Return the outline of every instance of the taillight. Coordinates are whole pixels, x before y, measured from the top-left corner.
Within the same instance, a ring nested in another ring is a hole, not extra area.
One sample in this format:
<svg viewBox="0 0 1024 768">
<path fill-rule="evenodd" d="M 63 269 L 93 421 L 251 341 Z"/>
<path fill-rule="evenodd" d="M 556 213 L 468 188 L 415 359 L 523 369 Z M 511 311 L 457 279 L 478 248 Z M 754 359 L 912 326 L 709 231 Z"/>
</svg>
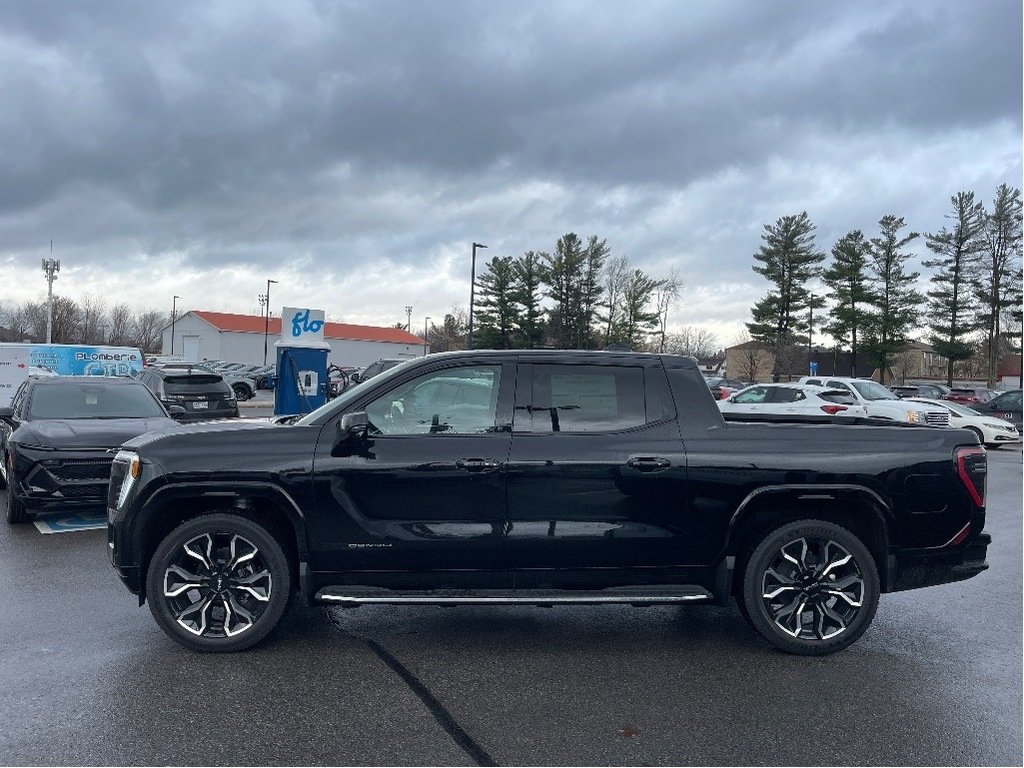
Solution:
<svg viewBox="0 0 1024 768">
<path fill-rule="evenodd" d="M 960 446 L 955 449 L 955 459 L 958 475 L 977 507 L 984 507 L 985 503 L 987 480 L 987 456 L 984 448 L 980 446 Z"/>
<path fill-rule="evenodd" d="M 847 410 L 847 406 L 841 405 L 834 405 L 826 405 L 820 406 L 821 410 L 830 415 L 834 415 L 839 412 Z"/>
</svg>

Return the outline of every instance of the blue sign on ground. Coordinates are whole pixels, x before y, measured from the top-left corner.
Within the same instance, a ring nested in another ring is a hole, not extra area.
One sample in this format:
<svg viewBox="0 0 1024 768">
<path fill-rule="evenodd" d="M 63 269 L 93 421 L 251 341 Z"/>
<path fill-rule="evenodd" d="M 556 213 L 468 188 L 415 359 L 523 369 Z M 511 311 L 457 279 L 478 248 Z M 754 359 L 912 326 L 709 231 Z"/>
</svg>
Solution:
<svg viewBox="0 0 1024 768">
<path fill-rule="evenodd" d="M 35 527 L 42 533 L 47 534 L 64 533 L 89 530 L 93 530 L 105 528 L 107 523 L 105 515 L 100 514 L 80 513 L 71 515 L 41 517 L 34 520 Z"/>
</svg>

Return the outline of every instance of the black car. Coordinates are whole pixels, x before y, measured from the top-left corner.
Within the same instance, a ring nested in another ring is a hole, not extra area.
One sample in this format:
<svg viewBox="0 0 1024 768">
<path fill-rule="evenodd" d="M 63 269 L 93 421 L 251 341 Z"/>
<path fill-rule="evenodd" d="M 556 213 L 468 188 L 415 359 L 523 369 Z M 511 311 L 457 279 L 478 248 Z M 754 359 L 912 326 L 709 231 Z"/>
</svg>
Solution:
<svg viewBox="0 0 1024 768">
<path fill-rule="evenodd" d="M 26 522 L 32 513 L 54 509 L 66 510 L 86 506 L 102 508 L 105 500 L 114 448 L 145 432 L 163 430 L 177 426 L 162 406 L 144 386 L 129 378 L 69 377 L 29 378 L 16 390 L 10 407 L 0 409 L 0 479 L 7 489 L 7 520 L 11 523 Z"/>
<path fill-rule="evenodd" d="M 220 374 L 196 365 L 192 368 L 164 368 L 152 367 L 143 369 L 137 377 L 166 407 L 179 406 L 182 410 L 174 414 L 178 421 L 202 421 L 240 416 L 235 392 Z"/>
<path fill-rule="evenodd" d="M 1024 431 L 1024 418 L 1022 418 L 1022 390 L 1018 389 L 1005 392 L 984 403 L 968 403 L 968 407 L 980 413 L 997 417 L 1014 424 L 1019 431 Z"/>
<path fill-rule="evenodd" d="M 354 382 L 359 383 L 370 379 L 405 362 L 411 358 L 382 358 L 372 363 L 361 370 L 354 373 L 350 377 Z"/>
<path fill-rule="evenodd" d="M 781 424 L 725 423 L 692 359 L 635 353 L 521 350 L 444 353 L 423 357 L 377 376 L 289 425 L 249 422 L 204 424 L 128 442 L 114 460 L 108 498 L 108 544 L 111 561 L 127 588 L 148 602 L 158 624 L 175 641 L 199 651 L 234 651 L 254 645 L 278 624 L 294 589 L 310 602 L 343 605 L 557 605 L 739 603 L 747 619 L 769 642 L 791 653 L 818 655 L 837 651 L 858 639 L 872 620 L 881 593 L 962 580 L 983 572 L 990 537 L 984 530 L 986 453 L 970 431 L 909 425 L 837 424 L 834 416 L 780 417 Z M 970 610 L 949 590 L 950 610 Z"/>
</svg>

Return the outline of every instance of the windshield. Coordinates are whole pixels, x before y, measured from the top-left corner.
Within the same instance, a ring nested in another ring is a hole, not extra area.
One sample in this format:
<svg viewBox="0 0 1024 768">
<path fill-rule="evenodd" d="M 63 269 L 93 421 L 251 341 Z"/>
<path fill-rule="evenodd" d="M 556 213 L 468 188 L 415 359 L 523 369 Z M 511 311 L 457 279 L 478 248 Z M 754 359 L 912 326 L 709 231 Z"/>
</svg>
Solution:
<svg viewBox="0 0 1024 768">
<path fill-rule="evenodd" d="M 140 385 L 105 384 L 83 380 L 48 383 L 36 387 L 33 391 L 29 407 L 29 420 L 52 419 L 103 419 L 161 417 L 167 415 L 144 386 Z"/>
<path fill-rule="evenodd" d="M 356 399 L 371 386 L 376 386 L 402 373 L 409 363 L 423 358 L 411 358 L 396 365 L 388 370 L 345 390 L 341 395 L 301 418 L 293 423 L 304 426 L 317 423 L 324 417 L 343 410 L 351 402 Z"/>
<path fill-rule="evenodd" d="M 888 400 L 893 400 L 898 399 L 895 394 L 885 387 L 875 382 L 866 380 L 851 381 L 850 383 L 864 399 L 869 401 Z"/>
<path fill-rule="evenodd" d="M 951 401 L 947 401 L 940 404 L 949 410 L 965 417 L 978 417 L 981 415 L 978 412 L 971 409 L 966 406 Z"/>
</svg>

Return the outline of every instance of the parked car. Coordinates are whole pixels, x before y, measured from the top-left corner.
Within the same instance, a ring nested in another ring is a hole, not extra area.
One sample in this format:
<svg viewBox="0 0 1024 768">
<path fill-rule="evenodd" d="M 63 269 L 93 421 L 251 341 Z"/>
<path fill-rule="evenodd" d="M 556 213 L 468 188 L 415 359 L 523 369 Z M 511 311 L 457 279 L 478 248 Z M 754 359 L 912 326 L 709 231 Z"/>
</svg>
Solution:
<svg viewBox="0 0 1024 768">
<path fill-rule="evenodd" d="M 983 415 L 965 405 L 949 401 L 920 398 L 913 398 L 913 402 L 920 402 L 935 407 L 941 407 L 946 409 L 951 413 L 950 425 L 955 427 L 969 430 L 976 434 L 980 442 L 987 447 L 996 447 L 1007 444 L 1016 444 L 1022 441 L 1021 433 L 1012 423 L 992 415 Z"/>
<path fill-rule="evenodd" d="M 825 386 L 850 392 L 869 417 L 903 422 L 925 424 L 932 426 L 948 426 L 950 419 L 949 412 L 945 409 L 941 409 L 921 404 L 907 403 L 899 399 L 892 391 L 872 380 L 846 377 L 831 377 L 805 376 L 800 379 L 800 383 Z"/>
<path fill-rule="evenodd" d="M 1022 390 L 1018 389 L 1005 392 L 984 403 L 971 404 L 969 407 L 982 414 L 993 416 L 1011 422 L 1020 431 L 1024 431 L 1024 425 L 1022 425 Z"/>
<path fill-rule="evenodd" d="M 254 397 L 257 390 L 256 380 L 247 375 L 232 371 L 214 371 L 207 362 L 200 363 L 180 362 L 168 362 L 155 366 L 167 370 L 179 370 L 211 373 L 221 376 L 234 393 L 237 401 L 241 402 L 246 401 Z"/>
<path fill-rule="evenodd" d="M 913 398 L 940 399 L 950 392 L 950 388 L 944 385 L 933 383 L 909 383 L 902 385 L 890 386 L 889 389 L 901 399 Z"/>
<path fill-rule="evenodd" d="M 723 377 L 706 377 L 705 380 L 715 400 L 722 400 L 734 393 L 744 388 L 748 385 L 739 380 Z"/>
<path fill-rule="evenodd" d="M 987 402 L 999 394 L 996 391 L 982 387 L 954 387 L 942 399 L 967 405 L 972 405 Z"/>
<path fill-rule="evenodd" d="M 855 417 L 866 417 L 866 409 L 858 403 L 852 394 L 844 389 L 832 389 L 811 385 L 783 383 L 753 385 L 741 390 L 718 402 L 718 407 L 723 413 L 752 415 L 761 414 L 780 414 L 833 415 Z"/>
<path fill-rule="evenodd" d="M 138 382 L 126 377 L 31 376 L 19 385 L 9 407 L 0 408 L 0 486 L 6 486 L 8 523 L 27 522 L 34 513 L 50 510 L 72 511 L 82 507 L 104 507 L 113 456 L 110 450 L 143 433 L 173 428 L 176 424 L 148 389 Z"/>
<path fill-rule="evenodd" d="M 311 603 L 342 605 L 678 604 L 738 602 L 755 630 L 782 651 L 810 655 L 832 653 L 854 642 L 871 623 L 881 593 L 962 580 L 986 570 L 986 453 L 970 431 L 903 425 L 760 424 L 725 422 L 692 358 L 634 353 L 509 350 L 434 354 L 391 369 L 289 424 L 241 422 L 210 424 L 126 443 L 114 461 L 108 498 L 108 544 L 112 564 L 128 589 L 147 602 L 157 623 L 173 640 L 198 651 L 233 651 L 253 646 L 279 624 L 294 589 Z M 970 610 L 949 590 L 950 610 Z M 928 631 L 908 620 L 907 632 Z"/>
<path fill-rule="evenodd" d="M 221 374 L 194 366 L 182 369 L 171 367 L 147 367 L 137 377 L 166 407 L 179 406 L 184 410 L 174 414 L 178 421 L 191 421 L 235 417 L 239 416 L 237 400 L 234 392 Z"/>
<path fill-rule="evenodd" d="M 359 383 L 370 379 L 379 374 L 403 363 L 408 361 L 411 358 L 382 358 L 360 370 L 353 373 L 350 377 L 354 382 Z"/>
</svg>

